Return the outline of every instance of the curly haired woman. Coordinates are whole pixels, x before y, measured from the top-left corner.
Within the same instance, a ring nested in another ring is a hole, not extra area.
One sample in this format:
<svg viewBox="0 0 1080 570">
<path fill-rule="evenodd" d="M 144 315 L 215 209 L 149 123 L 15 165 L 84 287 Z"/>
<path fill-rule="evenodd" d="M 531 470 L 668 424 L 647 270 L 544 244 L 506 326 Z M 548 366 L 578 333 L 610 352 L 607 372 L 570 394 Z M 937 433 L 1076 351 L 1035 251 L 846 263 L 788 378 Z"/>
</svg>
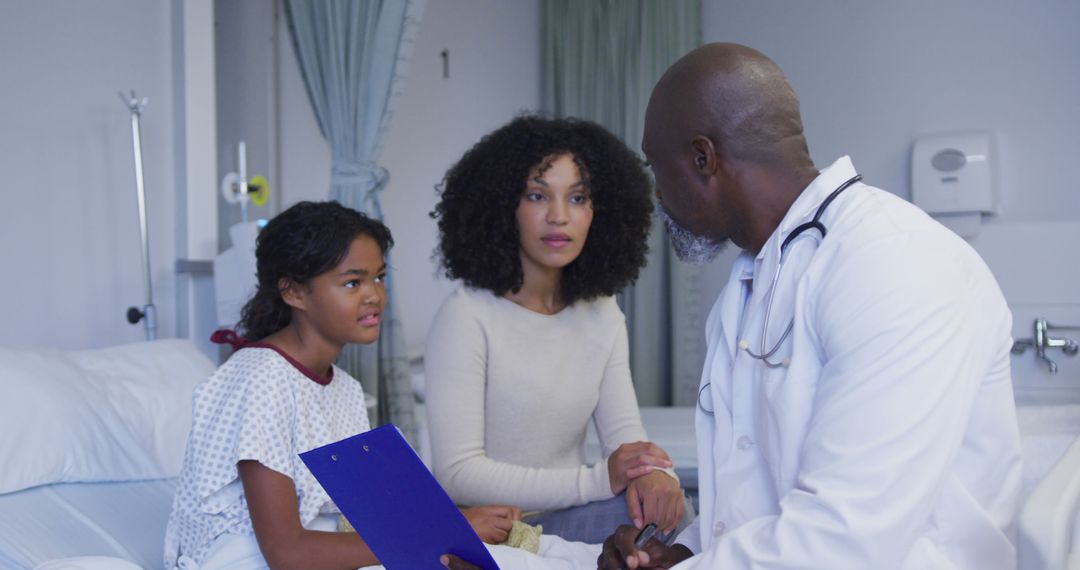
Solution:
<svg viewBox="0 0 1080 570">
<path fill-rule="evenodd" d="M 684 497 L 667 453 L 646 439 L 630 375 L 625 320 L 612 295 L 633 282 L 644 263 L 652 214 L 651 183 L 639 158 L 612 134 L 590 121 L 523 116 L 485 136 L 447 172 L 435 212 L 440 234 L 439 254 L 446 276 L 464 283 L 445 300 L 431 327 L 425 353 L 429 420 L 435 475 L 453 498 L 461 504 L 508 503 L 537 513 L 526 520 L 566 539 L 600 543 L 619 523 L 656 524 L 669 532 L 684 518 Z M 585 465 L 584 444 L 589 421 L 595 422 L 606 462 Z"/>
</svg>

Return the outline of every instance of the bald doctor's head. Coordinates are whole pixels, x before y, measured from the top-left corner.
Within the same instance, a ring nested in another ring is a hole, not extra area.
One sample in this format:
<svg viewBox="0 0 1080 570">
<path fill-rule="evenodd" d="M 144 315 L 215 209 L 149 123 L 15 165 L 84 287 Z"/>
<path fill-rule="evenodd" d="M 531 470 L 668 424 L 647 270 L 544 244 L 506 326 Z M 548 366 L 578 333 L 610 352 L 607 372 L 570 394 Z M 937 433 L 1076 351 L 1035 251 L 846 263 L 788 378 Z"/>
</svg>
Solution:
<svg viewBox="0 0 1080 570">
<path fill-rule="evenodd" d="M 718 246 L 729 240 L 746 250 L 758 252 L 801 191 L 819 174 L 810 157 L 804 134 L 798 100 L 783 71 L 764 54 L 740 44 L 711 43 L 689 52 L 670 67 L 655 86 L 647 108 L 642 148 L 656 176 L 657 195 L 675 227 Z"/>
</svg>

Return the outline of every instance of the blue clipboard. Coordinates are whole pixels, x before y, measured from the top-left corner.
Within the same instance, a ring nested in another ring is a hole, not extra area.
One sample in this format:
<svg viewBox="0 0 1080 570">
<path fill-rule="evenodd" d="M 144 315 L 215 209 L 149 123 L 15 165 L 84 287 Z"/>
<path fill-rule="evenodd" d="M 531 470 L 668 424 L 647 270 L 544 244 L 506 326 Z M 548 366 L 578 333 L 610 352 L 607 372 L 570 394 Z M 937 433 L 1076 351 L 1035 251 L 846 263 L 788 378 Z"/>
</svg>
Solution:
<svg viewBox="0 0 1080 570">
<path fill-rule="evenodd" d="M 301 458 L 328 494 L 387 570 L 445 570 L 439 561 L 441 554 L 454 554 L 485 570 L 499 570 L 497 565 L 465 517 L 394 425 L 388 424 L 367 432 L 299 454 Z"/>
</svg>

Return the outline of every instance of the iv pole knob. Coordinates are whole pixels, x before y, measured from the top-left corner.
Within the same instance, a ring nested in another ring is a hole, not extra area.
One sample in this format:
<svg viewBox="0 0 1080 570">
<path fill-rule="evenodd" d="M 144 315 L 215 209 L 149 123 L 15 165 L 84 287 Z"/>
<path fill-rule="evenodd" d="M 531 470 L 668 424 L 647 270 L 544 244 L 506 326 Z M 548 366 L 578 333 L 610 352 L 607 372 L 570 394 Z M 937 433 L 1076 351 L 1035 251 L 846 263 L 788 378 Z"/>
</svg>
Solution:
<svg viewBox="0 0 1080 570">
<path fill-rule="evenodd" d="M 129 307 L 126 314 L 127 321 L 131 324 L 136 324 L 146 315 L 136 307 Z"/>
</svg>

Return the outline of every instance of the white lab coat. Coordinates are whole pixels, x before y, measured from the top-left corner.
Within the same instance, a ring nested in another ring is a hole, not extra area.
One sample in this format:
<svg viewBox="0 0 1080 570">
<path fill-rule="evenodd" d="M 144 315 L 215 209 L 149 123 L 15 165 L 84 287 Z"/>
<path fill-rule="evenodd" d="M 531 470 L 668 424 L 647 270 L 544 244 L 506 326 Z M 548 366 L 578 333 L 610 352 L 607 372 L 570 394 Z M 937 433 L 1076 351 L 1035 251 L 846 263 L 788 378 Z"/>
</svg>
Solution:
<svg viewBox="0 0 1080 570">
<path fill-rule="evenodd" d="M 827 195 L 856 172 L 845 156 L 827 169 L 802 193 L 757 257 L 743 253 L 707 321 L 708 354 L 702 377 L 700 405 L 696 418 L 701 516 L 678 539 L 699 554 L 676 568 L 863 569 L 959 568 L 984 570 L 1015 569 L 1014 527 L 1021 487 L 1019 436 L 1010 377 L 1011 315 L 997 284 L 981 259 L 965 242 L 913 206 L 888 193 L 857 182 L 837 197 L 823 214 L 828 239 L 798 238 L 789 247 L 770 315 L 768 347 L 794 317 L 794 330 L 772 361 L 790 358 L 790 367 L 769 369 L 737 347 L 743 338 L 758 353 L 770 284 L 780 256 L 780 243 L 793 228 L 810 219 Z"/>
</svg>

